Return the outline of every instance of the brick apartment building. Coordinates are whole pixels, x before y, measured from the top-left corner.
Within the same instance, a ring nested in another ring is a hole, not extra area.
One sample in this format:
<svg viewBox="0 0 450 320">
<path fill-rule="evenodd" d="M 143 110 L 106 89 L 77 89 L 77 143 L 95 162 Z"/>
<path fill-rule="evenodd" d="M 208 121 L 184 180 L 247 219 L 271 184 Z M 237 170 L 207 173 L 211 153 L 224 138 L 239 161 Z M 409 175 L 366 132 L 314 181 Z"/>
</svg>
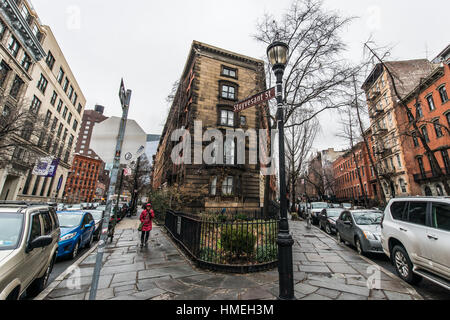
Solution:
<svg viewBox="0 0 450 320">
<path fill-rule="evenodd" d="M 372 200 L 376 200 L 376 188 L 371 187 L 371 181 L 374 176 L 374 172 L 370 165 L 367 149 L 363 141 L 354 146 L 353 150 L 349 150 L 335 161 L 333 165 L 334 174 L 336 187 L 335 186 L 337 200 L 341 202 L 353 202 L 361 204 L 365 204 L 365 198 Z"/>
<path fill-rule="evenodd" d="M 236 165 L 236 146 L 224 143 L 224 163 L 230 163 L 221 165 L 191 164 L 174 165 L 170 157 L 174 144 L 171 140 L 173 130 L 185 127 L 194 139 L 194 121 L 202 120 L 203 126 L 203 134 L 206 129 L 218 129 L 225 135 L 226 129 L 263 129 L 264 117 L 261 106 L 234 113 L 233 105 L 239 101 L 265 90 L 265 77 L 263 61 L 194 41 L 191 48 L 186 65 L 181 77 L 180 84 L 164 128 L 154 160 L 152 176 L 152 185 L 154 189 L 177 185 L 181 194 L 186 197 L 185 210 L 197 211 L 219 210 L 223 208 L 237 208 L 243 210 L 255 210 L 260 208 L 260 186 L 261 182 L 259 161 L 257 165 L 248 165 L 248 141 L 246 141 L 246 165 Z M 194 147 L 192 142 L 192 157 L 194 160 Z M 203 149 L 210 145 L 203 143 Z"/>
<path fill-rule="evenodd" d="M 102 122 L 108 118 L 103 115 L 104 107 L 97 104 L 93 110 L 85 110 L 82 120 L 79 134 L 75 150 L 75 157 L 73 161 L 72 170 L 65 187 L 65 199 L 69 202 L 86 202 L 101 201 L 107 189 L 108 180 L 104 172 L 105 164 L 94 151 L 89 148 L 93 130 L 96 123 Z M 99 194 L 103 191 L 103 194 Z"/>
<path fill-rule="evenodd" d="M 448 93 L 450 82 L 450 71 L 449 64 L 450 44 L 434 61 L 439 63 L 432 64 L 432 70 L 417 83 L 415 88 L 408 93 L 403 100 L 405 105 L 411 110 L 413 116 L 408 116 L 405 110 L 399 107 L 396 111 L 396 116 L 401 124 L 399 129 L 402 134 L 402 144 L 411 192 L 412 195 L 440 196 L 449 194 L 445 189 L 445 184 L 450 184 L 450 160 L 449 156 L 450 142 L 450 105 Z M 425 141 L 438 163 L 433 165 L 431 156 L 424 147 L 422 137 Z M 413 125 L 415 119 L 417 132 Z"/>
</svg>

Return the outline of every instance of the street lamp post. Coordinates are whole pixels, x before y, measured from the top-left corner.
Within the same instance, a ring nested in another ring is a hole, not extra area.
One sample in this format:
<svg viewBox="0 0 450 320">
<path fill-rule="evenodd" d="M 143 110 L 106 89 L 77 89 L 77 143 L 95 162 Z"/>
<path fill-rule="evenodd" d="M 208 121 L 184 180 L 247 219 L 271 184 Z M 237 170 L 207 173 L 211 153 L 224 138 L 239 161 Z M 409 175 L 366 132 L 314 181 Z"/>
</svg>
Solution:
<svg viewBox="0 0 450 320">
<path fill-rule="evenodd" d="M 279 285 L 280 289 L 279 300 L 294 300 L 293 262 L 292 255 L 292 247 L 294 243 L 289 231 L 289 225 L 287 215 L 287 197 L 285 167 L 285 151 L 284 128 L 284 116 L 282 86 L 284 72 L 288 59 L 289 47 L 284 43 L 276 41 L 268 47 L 267 52 L 270 64 L 273 66 L 273 71 L 276 77 L 277 94 L 276 94 L 278 109 L 277 114 L 277 118 L 279 134 L 279 165 L 280 187 L 280 215 L 279 230 L 277 242 L 278 246 L 278 255 Z"/>
</svg>

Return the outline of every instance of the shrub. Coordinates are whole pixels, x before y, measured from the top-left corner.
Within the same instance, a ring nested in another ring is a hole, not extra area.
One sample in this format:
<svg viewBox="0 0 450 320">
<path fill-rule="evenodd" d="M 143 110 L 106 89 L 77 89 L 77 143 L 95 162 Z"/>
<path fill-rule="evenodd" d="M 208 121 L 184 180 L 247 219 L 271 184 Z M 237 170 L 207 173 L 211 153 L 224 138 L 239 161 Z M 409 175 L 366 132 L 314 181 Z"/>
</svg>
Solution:
<svg viewBox="0 0 450 320">
<path fill-rule="evenodd" d="M 235 220 L 238 221 L 248 221 L 249 219 L 247 215 L 240 213 L 242 214 L 238 214 L 235 216 Z"/>
<path fill-rule="evenodd" d="M 277 260 L 278 256 L 278 249 L 276 244 L 270 244 L 268 245 L 262 246 L 257 248 L 256 257 L 256 258 L 259 263 L 269 262 Z"/>
<path fill-rule="evenodd" d="M 205 261 L 210 262 L 214 262 L 218 256 L 217 252 L 212 248 L 210 247 L 205 247 L 201 249 L 199 253 L 199 259 Z"/>
<path fill-rule="evenodd" d="M 216 220 L 219 222 L 223 222 L 223 223 L 227 221 L 227 216 L 225 215 L 221 215 L 223 214 L 219 215 L 216 217 Z"/>
<path fill-rule="evenodd" d="M 252 233 L 246 230 L 244 230 L 243 226 L 230 226 L 225 227 L 225 230 L 222 230 L 221 241 L 223 248 L 233 254 L 240 255 L 245 254 L 249 255 L 253 254 L 256 241 L 256 236 Z"/>
</svg>

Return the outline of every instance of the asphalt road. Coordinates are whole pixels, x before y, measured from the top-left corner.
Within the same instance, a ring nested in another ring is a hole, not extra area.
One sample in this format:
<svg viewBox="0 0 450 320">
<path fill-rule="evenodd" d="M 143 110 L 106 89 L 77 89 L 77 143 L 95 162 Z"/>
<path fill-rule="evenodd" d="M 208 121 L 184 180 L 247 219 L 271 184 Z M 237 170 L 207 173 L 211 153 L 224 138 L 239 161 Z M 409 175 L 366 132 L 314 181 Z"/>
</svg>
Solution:
<svg viewBox="0 0 450 320">
<path fill-rule="evenodd" d="M 428 280 L 424 279 L 417 285 L 413 285 L 416 291 L 426 300 L 450 300 L 450 292 L 442 287 L 435 284 Z M 364 255 L 375 263 L 396 275 L 396 272 L 394 267 L 391 263 L 388 257 L 384 254 L 372 254 Z M 346 244 L 347 245 L 355 250 L 356 250 L 352 245 Z M 336 235 L 333 234 L 332 237 L 336 239 Z M 313 226 L 317 228 L 317 226 Z"/>
</svg>

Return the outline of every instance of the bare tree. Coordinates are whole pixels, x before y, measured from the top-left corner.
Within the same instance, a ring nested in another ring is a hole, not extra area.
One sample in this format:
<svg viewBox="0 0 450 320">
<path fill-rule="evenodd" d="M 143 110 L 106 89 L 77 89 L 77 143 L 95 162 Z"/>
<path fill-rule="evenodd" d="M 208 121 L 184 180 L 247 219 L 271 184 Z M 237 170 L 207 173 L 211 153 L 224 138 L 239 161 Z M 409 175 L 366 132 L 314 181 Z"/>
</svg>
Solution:
<svg viewBox="0 0 450 320">
<path fill-rule="evenodd" d="M 433 151 L 428 143 L 428 139 L 419 127 L 421 122 L 419 112 L 416 107 L 416 113 L 414 114 L 408 106 L 405 95 L 400 92 L 402 83 L 398 76 L 389 66 L 384 60 L 385 55 L 379 53 L 377 49 L 373 47 L 373 43 L 367 41 L 364 46 L 370 53 L 372 55 L 373 63 L 380 63 L 386 72 L 392 85 L 396 101 L 396 107 L 401 108 L 402 110 L 407 116 L 413 129 L 414 133 L 421 142 L 430 160 L 430 164 L 432 168 L 433 172 L 436 177 L 441 177 L 440 181 L 443 185 L 446 193 L 450 195 L 450 187 L 445 177 Z M 416 101 L 416 106 L 419 102 L 420 89 L 423 84 L 420 78 L 417 84 Z M 445 127 L 443 124 L 441 127 Z"/>
<path fill-rule="evenodd" d="M 11 163 L 11 159 L 14 157 L 25 165 L 30 166 L 35 163 L 36 159 L 44 153 L 40 149 L 46 135 L 48 124 L 44 118 L 40 115 L 36 109 L 31 106 L 28 101 L 22 100 L 15 102 L 10 101 L 7 95 L 0 97 L 0 104 L 1 108 L 0 119 L 0 169 Z"/>
<path fill-rule="evenodd" d="M 339 108 L 345 105 L 345 101 L 339 98 L 351 79 L 353 68 L 344 62 L 342 53 L 347 49 L 340 36 L 341 31 L 349 24 L 352 18 L 343 18 L 332 12 L 325 11 L 321 0 L 294 0 L 290 7 L 278 22 L 272 15 L 266 14 L 257 24 L 257 32 L 253 37 L 258 41 L 267 45 L 271 44 L 274 40 L 282 41 L 288 44 L 290 48 L 288 65 L 286 67 L 284 81 L 284 103 L 286 107 L 285 118 L 286 128 L 302 124 L 312 119 L 325 110 Z M 304 111 L 310 116 L 298 118 L 299 122 L 295 121 L 288 122 L 293 115 Z M 274 80 L 271 72 L 268 70 L 268 84 L 272 85 Z M 271 105 L 271 111 L 275 114 L 276 105 Z"/>
<path fill-rule="evenodd" d="M 293 126 L 289 127 L 286 131 L 286 159 L 288 171 L 287 177 L 290 188 L 290 193 L 292 201 L 292 211 L 295 211 L 295 201 L 297 197 L 296 187 L 300 178 L 306 167 L 307 159 L 309 157 L 312 146 L 316 138 L 320 128 L 318 120 L 314 118 L 311 121 L 305 122 L 301 125 Z M 295 113 L 289 121 L 298 122 L 302 122 L 301 117 L 307 117 L 310 115 L 306 114 Z"/>
</svg>

